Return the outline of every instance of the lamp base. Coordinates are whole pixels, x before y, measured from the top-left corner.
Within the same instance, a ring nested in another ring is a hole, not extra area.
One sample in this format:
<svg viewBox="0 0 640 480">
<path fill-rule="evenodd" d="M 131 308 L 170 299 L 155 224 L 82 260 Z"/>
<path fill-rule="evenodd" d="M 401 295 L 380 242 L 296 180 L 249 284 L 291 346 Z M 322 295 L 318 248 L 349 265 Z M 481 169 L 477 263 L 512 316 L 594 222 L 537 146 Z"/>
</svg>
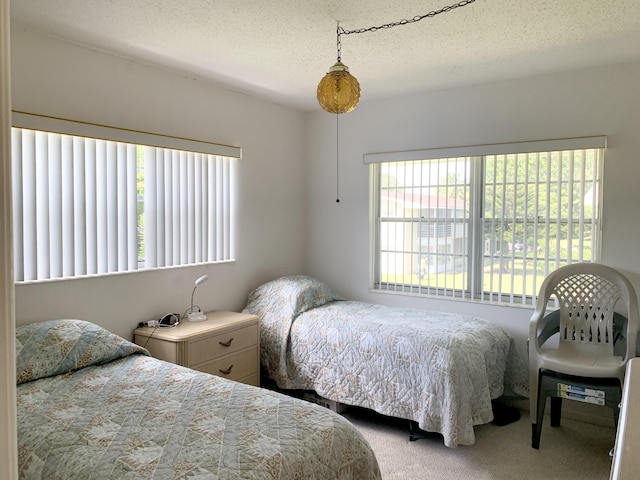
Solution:
<svg viewBox="0 0 640 480">
<path fill-rule="evenodd" d="M 188 313 L 187 318 L 188 322 L 199 322 L 203 321 L 207 319 L 206 315 L 202 312 L 191 312 L 193 313 Z"/>
</svg>

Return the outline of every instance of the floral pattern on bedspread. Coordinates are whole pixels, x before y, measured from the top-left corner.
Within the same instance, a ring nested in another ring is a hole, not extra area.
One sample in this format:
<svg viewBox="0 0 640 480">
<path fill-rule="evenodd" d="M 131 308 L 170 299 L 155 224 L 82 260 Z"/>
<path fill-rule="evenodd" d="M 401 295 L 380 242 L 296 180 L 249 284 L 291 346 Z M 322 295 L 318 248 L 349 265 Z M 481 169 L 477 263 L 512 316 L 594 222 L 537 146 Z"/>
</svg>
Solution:
<svg viewBox="0 0 640 480">
<path fill-rule="evenodd" d="M 19 468 L 20 479 L 163 479 L 186 478 L 219 479 L 357 479 L 364 480 L 380 478 L 377 462 L 367 442 L 345 419 L 321 407 L 276 393 L 213 376 L 140 355 L 133 355 L 106 364 L 88 367 L 69 373 L 22 384 L 17 387 Z"/>
<path fill-rule="evenodd" d="M 528 396 L 526 365 L 517 352 L 513 338 L 496 324 L 480 318 L 449 313 L 390 307 L 351 301 L 331 301 L 293 316 L 285 301 L 297 287 L 297 280 L 280 279 L 251 298 L 244 311 L 261 315 L 261 358 L 268 375 L 282 388 L 314 390 L 326 398 L 347 404 L 369 408 L 386 415 L 415 420 L 423 430 L 442 433 L 447 447 L 475 444 L 474 426 L 493 420 L 491 400 L 504 394 Z"/>
</svg>

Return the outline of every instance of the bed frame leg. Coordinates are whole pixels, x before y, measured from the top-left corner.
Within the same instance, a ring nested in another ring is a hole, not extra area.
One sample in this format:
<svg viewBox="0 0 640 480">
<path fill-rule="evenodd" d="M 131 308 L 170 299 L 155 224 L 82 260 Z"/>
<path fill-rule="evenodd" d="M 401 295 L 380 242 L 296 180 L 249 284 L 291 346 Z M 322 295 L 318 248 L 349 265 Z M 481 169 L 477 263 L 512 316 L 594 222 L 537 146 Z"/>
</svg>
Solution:
<svg viewBox="0 0 640 480">
<path fill-rule="evenodd" d="M 409 441 L 414 441 L 425 437 L 426 436 L 419 432 L 422 432 L 418 426 L 417 422 L 410 420 L 409 423 Z"/>
</svg>

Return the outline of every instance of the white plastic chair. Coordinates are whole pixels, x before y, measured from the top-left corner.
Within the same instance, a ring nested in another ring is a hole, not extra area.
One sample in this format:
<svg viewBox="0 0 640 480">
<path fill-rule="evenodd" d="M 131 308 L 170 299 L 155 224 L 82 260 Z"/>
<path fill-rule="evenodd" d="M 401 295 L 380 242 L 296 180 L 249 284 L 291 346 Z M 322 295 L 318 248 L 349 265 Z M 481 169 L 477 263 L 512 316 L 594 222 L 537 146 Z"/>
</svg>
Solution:
<svg viewBox="0 0 640 480">
<path fill-rule="evenodd" d="M 626 362 L 636 355 L 636 339 L 639 325 L 637 297 L 634 288 L 626 277 L 611 267 L 594 263 L 579 263 L 562 267 L 551 273 L 543 282 L 530 323 L 529 340 L 530 410 L 532 426 L 532 447 L 538 449 L 546 399 L 551 396 L 551 426 L 559 426 L 563 397 L 609 406 L 614 410 L 614 420 L 617 426 L 622 385 L 624 380 Z M 559 309 L 547 313 L 552 296 L 557 298 Z"/>
</svg>

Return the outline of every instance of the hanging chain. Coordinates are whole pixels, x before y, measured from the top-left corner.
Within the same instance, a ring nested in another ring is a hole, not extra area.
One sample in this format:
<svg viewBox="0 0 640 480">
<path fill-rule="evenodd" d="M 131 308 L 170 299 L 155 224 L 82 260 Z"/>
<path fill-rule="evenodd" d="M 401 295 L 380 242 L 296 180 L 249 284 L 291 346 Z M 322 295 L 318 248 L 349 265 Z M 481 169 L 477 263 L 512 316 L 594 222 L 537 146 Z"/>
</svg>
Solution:
<svg viewBox="0 0 640 480">
<path fill-rule="evenodd" d="M 341 31 L 344 32 L 344 29 L 341 28 L 338 21 L 337 26 L 337 61 L 341 63 Z"/>
<path fill-rule="evenodd" d="M 366 28 L 362 28 L 351 30 L 346 30 L 338 25 L 337 29 L 338 43 L 338 60 L 340 60 L 340 46 L 341 48 L 340 36 L 343 35 L 358 34 L 368 32 L 374 32 L 383 29 L 388 29 L 393 27 L 415 23 L 424 19 L 433 17 L 439 14 L 451 11 L 459 7 L 463 7 L 476 1 L 477 0 L 462 0 L 456 4 L 444 7 L 439 10 L 429 12 L 427 14 L 415 16 L 411 19 L 406 19 L 377 26 Z"/>
</svg>

